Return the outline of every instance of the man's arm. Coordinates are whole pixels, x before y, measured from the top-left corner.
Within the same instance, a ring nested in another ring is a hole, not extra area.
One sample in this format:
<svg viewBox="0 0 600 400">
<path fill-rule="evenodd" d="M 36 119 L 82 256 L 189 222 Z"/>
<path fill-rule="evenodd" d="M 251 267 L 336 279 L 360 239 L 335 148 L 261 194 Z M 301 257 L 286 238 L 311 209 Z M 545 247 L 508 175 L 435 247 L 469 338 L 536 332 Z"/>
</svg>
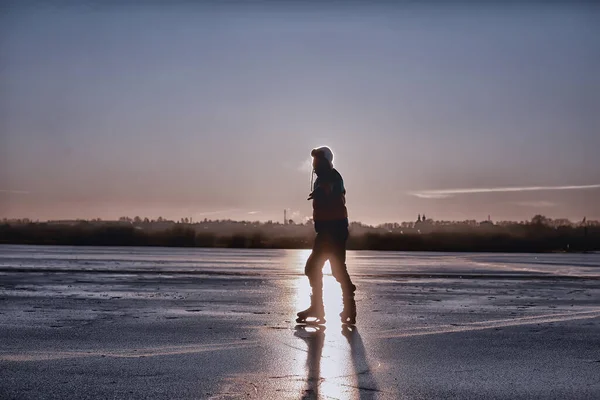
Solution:
<svg viewBox="0 0 600 400">
<path fill-rule="evenodd" d="M 343 180 L 338 180 L 331 182 L 317 182 L 315 185 L 315 189 L 309 195 L 308 200 L 326 201 L 341 196 L 345 195 L 345 189 L 343 184 Z"/>
</svg>

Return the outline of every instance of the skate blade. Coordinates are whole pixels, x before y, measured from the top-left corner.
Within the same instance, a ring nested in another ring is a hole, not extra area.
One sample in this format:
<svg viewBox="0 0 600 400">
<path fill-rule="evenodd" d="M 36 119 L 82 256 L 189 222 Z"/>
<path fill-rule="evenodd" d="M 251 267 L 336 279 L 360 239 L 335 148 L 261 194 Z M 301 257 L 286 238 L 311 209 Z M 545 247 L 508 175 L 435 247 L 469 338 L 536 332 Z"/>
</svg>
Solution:
<svg viewBox="0 0 600 400">
<path fill-rule="evenodd" d="M 305 319 L 301 318 L 296 318 L 296 323 L 310 325 L 323 325 L 327 322 L 324 318 L 320 318 L 310 317 Z"/>
</svg>

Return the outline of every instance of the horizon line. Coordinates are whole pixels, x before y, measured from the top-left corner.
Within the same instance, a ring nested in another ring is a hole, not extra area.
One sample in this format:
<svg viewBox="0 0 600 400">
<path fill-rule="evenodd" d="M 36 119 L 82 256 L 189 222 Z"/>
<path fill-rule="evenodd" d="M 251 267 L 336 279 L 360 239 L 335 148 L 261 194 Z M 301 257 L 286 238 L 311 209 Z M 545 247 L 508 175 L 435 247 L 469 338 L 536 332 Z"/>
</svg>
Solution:
<svg viewBox="0 0 600 400">
<path fill-rule="evenodd" d="M 0 217 L 0 223 L 4 220 L 9 221 L 28 220 L 29 222 L 36 223 L 61 222 L 125 222 L 118 219 L 120 218 L 113 219 L 91 218 L 78 218 L 46 219 L 34 219 L 26 217 L 17 218 L 13 217 Z M 278 220 L 251 220 L 224 218 L 219 219 L 208 219 L 207 222 L 219 222 L 244 223 L 248 222 L 252 223 L 290 225 L 286 222 Z M 367 226 L 375 227 L 380 225 L 410 222 L 417 222 L 412 220 L 398 221 L 388 221 L 375 224 L 369 224 L 357 220 L 349 221 L 350 224 L 357 223 Z M 484 222 L 488 219 L 465 218 L 460 220 L 438 219 L 429 219 L 435 222 L 442 222 L 461 223 L 467 221 L 471 221 Z M 182 223 L 181 219 L 169 219 L 165 218 L 160 221 L 151 218 L 139 216 L 143 223 L 144 219 L 148 218 L 151 223 Z M 529 219 L 497 219 L 496 222 L 518 222 L 529 221 L 537 215 L 546 216 L 537 212 Z M 546 217 L 551 220 L 566 220 L 577 223 L 581 220 L 587 220 L 586 215 L 585 217 L 573 220 L 567 217 Z M 294 221 L 293 225 L 305 225 L 308 221 L 304 220 L 302 221 Z M 202 220 L 185 223 L 190 225 L 206 223 Z M 126 222 L 133 222 L 134 217 L 125 216 L 131 220 Z"/>
</svg>

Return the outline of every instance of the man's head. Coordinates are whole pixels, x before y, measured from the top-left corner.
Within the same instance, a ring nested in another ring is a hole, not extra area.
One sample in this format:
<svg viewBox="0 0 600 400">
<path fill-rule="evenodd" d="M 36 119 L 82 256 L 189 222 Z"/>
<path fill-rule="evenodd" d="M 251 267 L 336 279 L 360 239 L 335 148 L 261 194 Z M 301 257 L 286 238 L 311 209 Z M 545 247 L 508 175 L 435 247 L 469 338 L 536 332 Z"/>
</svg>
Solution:
<svg viewBox="0 0 600 400">
<path fill-rule="evenodd" d="M 313 159 L 312 165 L 315 172 L 318 175 L 325 173 L 333 169 L 333 153 L 330 148 L 326 146 L 322 146 L 314 149 L 310 152 Z"/>
</svg>

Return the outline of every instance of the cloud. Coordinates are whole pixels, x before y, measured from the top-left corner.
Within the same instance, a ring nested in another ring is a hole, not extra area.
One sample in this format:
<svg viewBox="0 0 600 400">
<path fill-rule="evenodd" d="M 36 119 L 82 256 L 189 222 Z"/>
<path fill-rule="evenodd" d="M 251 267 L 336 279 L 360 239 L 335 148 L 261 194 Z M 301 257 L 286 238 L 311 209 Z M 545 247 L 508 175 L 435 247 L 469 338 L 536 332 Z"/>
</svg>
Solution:
<svg viewBox="0 0 600 400">
<path fill-rule="evenodd" d="M 0 193 L 17 194 L 30 194 L 30 192 L 29 191 L 15 190 L 4 189 L 0 189 Z"/>
<path fill-rule="evenodd" d="M 425 192 L 412 192 L 411 195 L 421 198 L 430 199 L 441 199 L 445 198 L 452 197 L 452 195 L 448 194 L 435 193 Z"/>
<path fill-rule="evenodd" d="M 450 189 L 417 191 L 413 192 L 409 192 L 409 194 L 420 198 L 433 199 L 438 199 L 452 197 L 455 195 L 466 194 L 492 193 L 501 192 L 515 192 L 536 191 L 571 190 L 595 189 L 600 188 L 600 184 L 592 184 L 590 185 L 580 185 L 558 186 L 535 186 L 513 187 L 476 188 Z"/>
<path fill-rule="evenodd" d="M 515 202 L 511 203 L 513 204 L 525 207 L 541 208 L 552 207 L 553 207 L 559 204 L 547 201 L 542 201 L 544 200 L 540 201 L 527 201 Z"/>
<path fill-rule="evenodd" d="M 258 211 L 250 211 L 246 214 L 253 215 L 257 214 L 260 212 Z"/>
<path fill-rule="evenodd" d="M 287 210 L 287 219 L 298 220 L 303 220 L 301 212 L 297 210 L 293 210 L 289 208 L 285 210 Z"/>
</svg>

